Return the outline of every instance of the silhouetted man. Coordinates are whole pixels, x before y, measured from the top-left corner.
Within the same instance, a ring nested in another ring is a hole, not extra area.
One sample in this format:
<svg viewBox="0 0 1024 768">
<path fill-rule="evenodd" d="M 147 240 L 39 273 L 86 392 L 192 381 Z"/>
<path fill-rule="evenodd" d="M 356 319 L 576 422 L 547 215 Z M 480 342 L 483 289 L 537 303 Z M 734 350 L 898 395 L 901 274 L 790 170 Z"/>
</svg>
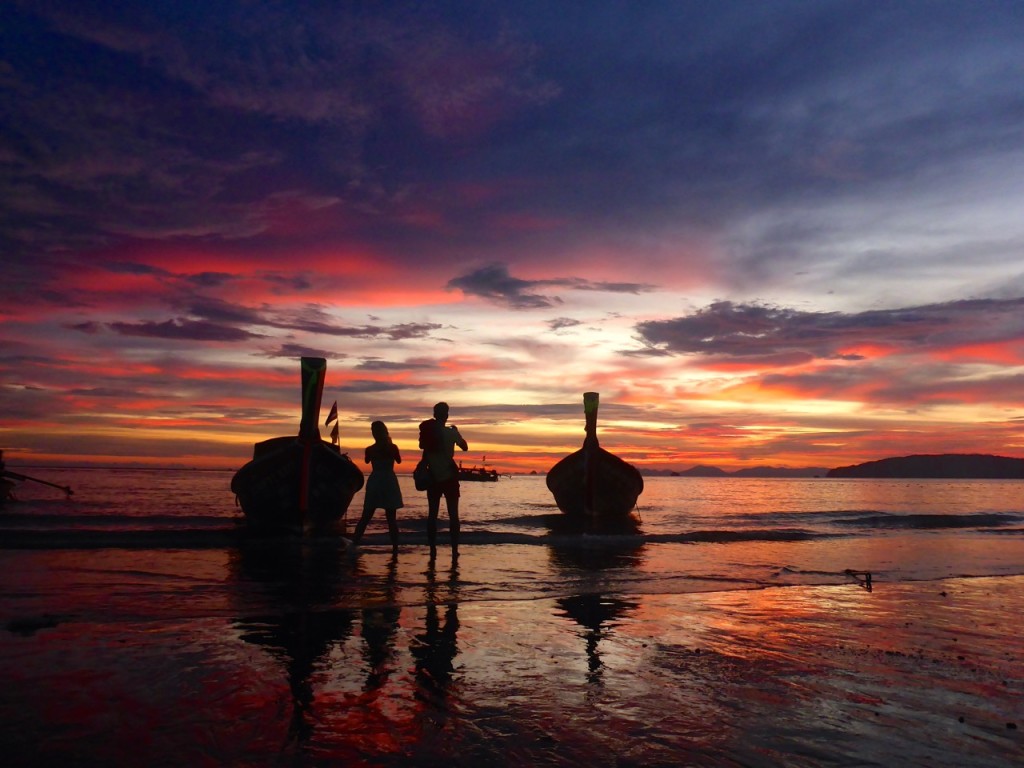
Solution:
<svg viewBox="0 0 1024 768">
<path fill-rule="evenodd" d="M 456 444 L 464 451 L 468 450 L 468 444 L 455 426 L 446 426 L 449 410 L 447 403 L 439 402 L 433 408 L 434 418 L 420 423 L 419 444 L 429 465 L 433 481 L 427 489 L 428 509 L 427 533 L 432 557 L 436 550 L 436 530 L 441 498 L 445 498 L 448 515 L 453 557 L 458 555 L 459 521 L 459 501 L 460 491 L 457 466 L 453 458 Z"/>
</svg>

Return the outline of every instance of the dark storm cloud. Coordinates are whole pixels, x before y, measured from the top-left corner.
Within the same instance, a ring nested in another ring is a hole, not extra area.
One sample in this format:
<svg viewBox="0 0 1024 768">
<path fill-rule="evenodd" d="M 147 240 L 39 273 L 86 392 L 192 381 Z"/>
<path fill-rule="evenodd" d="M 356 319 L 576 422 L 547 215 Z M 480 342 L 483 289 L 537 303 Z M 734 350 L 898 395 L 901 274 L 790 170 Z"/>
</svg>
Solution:
<svg viewBox="0 0 1024 768">
<path fill-rule="evenodd" d="M 161 322 L 117 322 L 102 324 L 90 321 L 68 326 L 83 333 L 95 334 L 105 327 L 125 336 L 146 336 L 154 338 L 224 341 L 245 341 L 268 336 L 249 329 L 258 328 L 294 331 L 329 336 L 365 339 L 386 339 L 397 341 L 424 338 L 444 326 L 434 323 L 401 323 L 390 325 L 350 325 L 339 323 L 319 306 L 313 304 L 299 311 L 277 311 L 267 307 L 255 308 L 207 297 L 190 297 L 187 307 L 183 307 L 187 316 L 174 318 Z M 280 349 L 287 349 L 294 345 L 284 344 Z"/>
<path fill-rule="evenodd" d="M 267 325 L 268 322 L 263 312 L 246 306 L 200 295 L 199 297 L 190 297 L 186 309 L 189 315 L 205 320 L 220 323 L 256 325 Z"/>
<path fill-rule="evenodd" d="M 355 366 L 356 370 L 375 371 L 397 371 L 420 370 L 433 370 L 439 367 L 437 362 L 421 360 L 409 360 L 401 362 L 388 361 L 377 359 L 365 359 Z"/>
<path fill-rule="evenodd" d="M 339 324 L 333 321 L 319 319 L 320 311 L 316 310 L 309 313 L 303 313 L 291 319 L 284 316 L 266 319 L 264 324 L 274 328 L 333 336 L 366 339 L 376 339 L 383 338 L 395 341 L 415 339 L 427 337 L 434 331 L 440 329 L 444 325 L 433 323 L 404 323 L 392 325 L 368 325 L 352 326 Z"/>
<path fill-rule="evenodd" d="M 109 323 L 108 327 L 120 335 L 129 336 L 175 340 L 229 342 L 241 342 L 263 337 L 264 336 L 227 325 L 202 321 L 182 319 L 176 319 L 162 322 L 143 322 L 135 323 L 119 322 Z"/>
<path fill-rule="evenodd" d="M 562 278 L 538 280 L 526 280 L 513 277 L 505 264 L 490 264 L 448 281 L 447 289 L 458 289 L 469 295 L 477 296 L 516 309 L 532 309 L 547 308 L 563 303 L 561 298 L 542 295 L 539 291 L 550 288 L 635 294 L 655 290 L 653 285 L 637 283 L 596 282 L 578 278 Z"/>
<path fill-rule="evenodd" d="M 262 272 L 259 277 L 281 291 L 286 293 L 292 291 L 300 292 L 308 290 L 314 285 L 309 275 L 304 273 L 288 275 L 284 274 L 277 274 Z"/>
<path fill-rule="evenodd" d="M 548 321 L 548 325 L 553 331 L 557 331 L 578 326 L 582 324 L 581 321 L 565 317 L 560 317 Z"/>
<path fill-rule="evenodd" d="M 501 303 L 515 309 L 526 309 L 547 308 L 562 301 L 557 298 L 549 298 L 530 291 L 538 287 L 552 285 L 551 281 L 529 281 L 512 277 L 505 265 L 490 265 L 450 280 L 446 286 L 450 289 L 459 289 L 465 293 Z"/>
<path fill-rule="evenodd" d="M 198 274 L 185 276 L 185 280 L 191 284 L 199 288 L 215 288 L 220 287 L 237 279 L 237 277 L 228 273 L 218 272 L 204 272 Z"/>
<path fill-rule="evenodd" d="M 422 385 L 394 382 L 370 380 L 351 380 L 340 386 L 332 386 L 331 391 L 350 393 L 354 394 L 356 393 L 367 394 L 421 389 L 426 388 L 426 385 Z"/>
<path fill-rule="evenodd" d="M 938 349 L 962 345 L 1008 341 L 1020 338 L 1024 331 L 1024 298 L 1007 300 L 969 300 L 905 308 L 852 313 L 834 312 L 811 312 L 762 304 L 739 304 L 727 301 L 716 302 L 689 315 L 673 319 L 643 322 L 636 326 L 640 336 L 652 351 L 741 359 L 748 358 L 769 359 L 780 364 L 803 362 L 812 359 L 857 358 L 844 353 L 844 349 L 858 344 L 895 346 L 906 349 Z"/>
<path fill-rule="evenodd" d="M 172 275 L 165 270 L 149 265 L 133 262 L 113 261 L 109 261 L 102 265 L 102 268 L 116 274 L 149 275 L 161 277 L 168 277 Z"/>
<path fill-rule="evenodd" d="M 83 397 L 106 398 L 112 398 L 121 400 L 125 402 L 130 402 L 139 397 L 139 390 L 131 388 L 101 387 L 93 387 L 89 388 L 77 388 L 68 390 L 66 394 Z"/>
<path fill-rule="evenodd" d="M 283 343 L 273 350 L 269 350 L 263 353 L 263 356 L 270 358 L 283 358 L 291 360 L 306 356 L 313 357 L 322 357 L 328 359 L 342 359 L 347 356 L 343 354 L 335 354 L 319 348 L 292 343 Z"/>
</svg>

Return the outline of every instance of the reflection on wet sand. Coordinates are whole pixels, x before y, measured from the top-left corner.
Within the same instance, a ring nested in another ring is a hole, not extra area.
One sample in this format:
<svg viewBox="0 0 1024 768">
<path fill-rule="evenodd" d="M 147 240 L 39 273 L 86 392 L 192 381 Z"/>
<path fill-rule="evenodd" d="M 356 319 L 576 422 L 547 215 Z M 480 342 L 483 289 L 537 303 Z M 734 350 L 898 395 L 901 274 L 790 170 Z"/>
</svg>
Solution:
<svg viewBox="0 0 1024 768">
<path fill-rule="evenodd" d="M 450 709 L 448 699 L 449 689 L 453 681 L 454 661 L 459 652 L 457 640 L 459 625 L 458 611 L 459 591 L 458 568 L 454 560 L 449 572 L 447 597 L 440 592 L 435 563 L 435 558 L 430 558 L 426 574 L 424 631 L 414 637 L 410 650 L 415 660 L 416 678 L 415 698 L 425 705 L 427 716 L 433 718 L 438 726 L 442 726 L 447 719 Z M 440 605 L 444 605 L 444 618 L 442 623 L 440 615 Z"/>
<path fill-rule="evenodd" d="M 319 546 L 306 542 L 283 539 L 269 539 L 250 543 L 238 550 L 236 563 L 239 586 L 260 586 L 265 593 L 259 596 L 247 595 L 247 606 L 261 613 L 242 616 L 235 620 L 242 640 L 261 646 L 284 663 L 292 699 L 292 711 L 288 739 L 300 745 L 311 738 L 313 730 L 312 708 L 314 699 L 311 677 L 333 648 L 343 643 L 351 635 L 356 612 L 345 608 L 329 607 L 347 565 L 336 546 Z M 244 589 L 239 589 L 239 596 L 248 594 Z"/>
<path fill-rule="evenodd" d="M 599 643 L 605 637 L 611 635 L 616 624 L 626 615 L 636 610 L 639 605 L 637 601 L 624 599 L 597 594 L 582 594 L 558 599 L 557 604 L 562 612 L 587 630 L 585 634 L 588 665 L 587 681 L 593 685 L 601 682 L 604 666 L 599 649 Z"/>
<path fill-rule="evenodd" d="M 561 613 L 577 622 L 584 629 L 588 667 L 587 680 L 590 684 L 601 684 L 604 667 L 599 647 L 600 640 L 611 635 L 616 624 L 639 607 L 638 601 L 608 594 L 602 583 L 601 573 L 611 570 L 634 569 L 642 564 L 644 544 L 613 538 L 601 541 L 592 539 L 564 542 L 551 547 L 551 559 L 566 576 L 576 576 L 580 582 L 581 591 L 571 596 L 558 599 L 556 605 Z"/>
<path fill-rule="evenodd" d="M 353 757 L 368 753 L 388 753 L 395 757 L 426 748 L 435 750 L 448 736 L 450 729 L 458 647 L 460 586 L 457 559 L 449 569 L 438 568 L 434 558 L 418 561 L 428 566 L 403 588 L 424 598 L 419 606 L 404 607 L 398 555 L 388 559 L 350 558 L 335 546 L 320 546 L 314 542 L 264 540 L 241 547 L 232 559 L 233 591 L 239 617 L 232 621 L 243 642 L 258 645 L 280 662 L 287 677 L 291 713 L 285 749 L 307 756 Z M 403 617 L 417 622 L 407 636 L 402 631 Z"/>
<path fill-rule="evenodd" d="M 644 541 L 612 539 L 604 541 L 595 537 L 586 539 L 569 539 L 552 544 L 550 548 L 550 559 L 567 577 L 590 574 L 599 580 L 601 573 L 616 570 L 634 569 L 640 566 L 645 560 L 645 546 Z"/>
<path fill-rule="evenodd" d="M 398 558 L 396 553 L 389 559 L 383 591 L 364 607 L 361 612 L 361 632 L 365 645 L 363 653 L 367 668 L 367 677 L 363 689 L 368 692 L 379 690 L 386 684 L 391 672 L 391 666 L 395 653 L 395 643 L 401 616 L 401 608 L 398 604 L 397 573 Z"/>
</svg>

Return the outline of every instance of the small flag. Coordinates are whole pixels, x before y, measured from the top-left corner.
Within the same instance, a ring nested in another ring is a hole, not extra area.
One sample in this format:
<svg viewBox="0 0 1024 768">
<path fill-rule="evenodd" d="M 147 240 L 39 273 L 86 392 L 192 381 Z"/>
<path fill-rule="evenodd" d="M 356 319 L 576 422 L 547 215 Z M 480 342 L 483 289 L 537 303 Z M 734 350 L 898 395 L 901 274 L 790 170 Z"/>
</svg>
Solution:
<svg viewBox="0 0 1024 768">
<path fill-rule="evenodd" d="M 329 425 L 332 421 L 336 421 L 338 417 L 337 406 L 337 402 L 335 401 L 331 408 L 330 412 L 325 421 L 325 426 Z"/>
<path fill-rule="evenodd" d="M 332 444 L 337 445 L 339 442 L 339 424 L 336 422 L 331 432 Z"/>
</svg>

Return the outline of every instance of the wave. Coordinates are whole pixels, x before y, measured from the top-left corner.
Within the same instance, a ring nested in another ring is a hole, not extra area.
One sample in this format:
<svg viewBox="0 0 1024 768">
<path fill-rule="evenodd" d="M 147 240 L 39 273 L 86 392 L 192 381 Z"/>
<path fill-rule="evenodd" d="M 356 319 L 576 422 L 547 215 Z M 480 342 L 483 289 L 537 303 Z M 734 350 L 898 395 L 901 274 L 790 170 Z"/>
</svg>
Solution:
<svg viewBox="0 0 1024 768">
<path fill-rule="evenodd" d="M 0 549 L 45 549 L 49 550 L 74 549 L 193 549 L 222 548 L 236 545 L 244 541 L 245 536 L 237 527 L 216 529 L 176 529 L 172 530 L 138 529 L 113 530 L 105 529 L 62 529 L 42 530 L 38 529 L 6 530 L 0 533 Z"/>
<path fill-rule="evenodd" d="M 4 529 L 34 529 L 41 530 L 58 529 L 75 530 L 89 528 L 120 529 L 159 528 L 195 529 L 212 528 L 222 528 L 227 524 L 237 524 L 241 518 L 218 515 L 171 515 L 167 514 L 128 516 L 121 514 L 90 513 L 86 514 L 5 512 L 2 518 Z"/>
<path fill-rule="evenodd" d="M 568 529 L 560 514 L 516 515 L 488 521 L 464 521 L 460 541 L 464 546 L 513 545 L 612 550 L 654 544 L 727 544 L 750 542 L 806 542 L 865 536 L 887 531 L 914 531 L 971 530 L 988 534 L 1024 535 L 1024 515 L 1019 513 L 905 514 L 868 510 L 844 510 L 838 511 L 731 517 L 731 527 L 666 530 L 663 521 L 644 529 L 644 524 L 596 533 Z M 34 514 L 4 513 L 0 527 L 0 549 L 91 549 L 95 548 L 166 549 L 226 548 L 236 546 L 257 535 L 247 529 L 242 518 L 200 514 L 127 517 L 103 514 Z M 425 518 L 406 518 L 400 522 L 402 544 L 427 545 Z M 387 534 L 378 529 L 367 534 L 363 543 L 375 545 L 387 543 Z M 335 546 L 347 545 L 342 536 L 316 537 Z"/>
<path fill-rule="evenodd" d="M 934 529 L 964 529 L 968 528 L 979 529 L 1009 527 L 1024 523 L 1024 516 L 1010 513 L 983 513 L 949 514 L 913 513 L 906 514 L 879 512 L 855 513 L 849 516 L 837 517 L 833 522 L 838 525 L 855 526 L 864 528 L 929 530 Z"/>
<path fill-rule="evenodd" d="M 115 530 L 94 527 L 50 529 L 6 529 L 0 536 L 0 549 L 88 549 L 99 548 L 158 549 L 177 548 L 190 549 L 233 547 L 254 539 L 271 539 L 276 538 L 251 533 L 239 525 L 226 526 L 215 527 L 160 529 L 123 528 Z M 620 534 L 536 533 L 484 530 L 464 530 L 460 536 L 460 546 L 520 545 L 529 546 L 553 546 L 561 548 L 610 550 L 639 547 L 648 544 L 689 544 L 770 541 L 803 541 L 837 537 L 832 533 L 814 533 L 809 531 L 769 529 L 744 531 L 724 530 L 705 530 L 682 533 L 626 533 Z M 400 537 L 403 545 L 424 545 L 428 544 L 425 532 L 403 530 Z M 347 539 L 339 535 L 320 535 L 309 539 L 314 542 L 347 546 Z M 373 532 L 363 536 L 364 545 L 384 544 L 389 541 L 385 532 Z M 442 528 L 439 543 L 447 544 L 447 533 Z"/>
</svg>

